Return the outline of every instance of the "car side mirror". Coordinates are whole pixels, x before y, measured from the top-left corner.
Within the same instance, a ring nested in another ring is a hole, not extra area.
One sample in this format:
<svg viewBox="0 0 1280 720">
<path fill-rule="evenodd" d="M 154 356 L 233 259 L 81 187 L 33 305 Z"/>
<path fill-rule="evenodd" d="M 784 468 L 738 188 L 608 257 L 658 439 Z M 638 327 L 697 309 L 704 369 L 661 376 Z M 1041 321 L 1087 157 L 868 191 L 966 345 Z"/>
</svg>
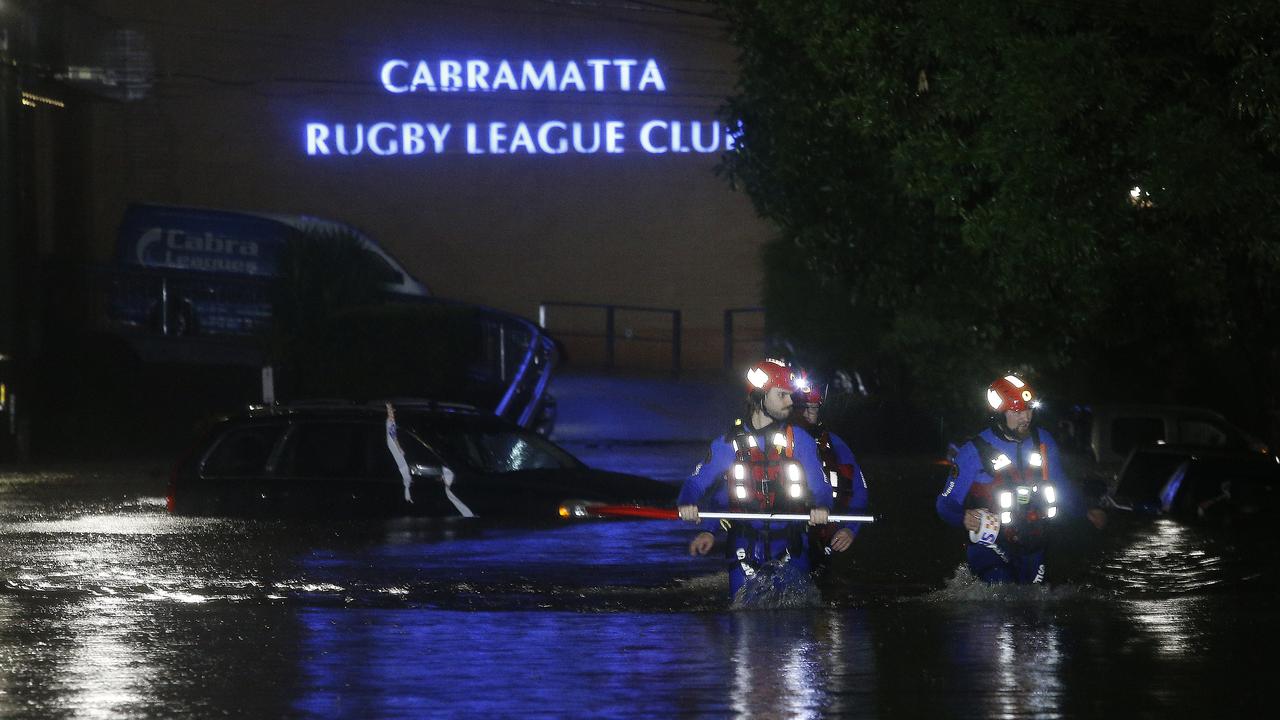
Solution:
<svg viewBox="0 0 1280 720">
<path fill-rule="evenodd" d="M 440 465 L 415 464 L 410 467 L 410 474 L 416 477 L 439 477 L 443 476 L 443 469 Z"/>
</svg>

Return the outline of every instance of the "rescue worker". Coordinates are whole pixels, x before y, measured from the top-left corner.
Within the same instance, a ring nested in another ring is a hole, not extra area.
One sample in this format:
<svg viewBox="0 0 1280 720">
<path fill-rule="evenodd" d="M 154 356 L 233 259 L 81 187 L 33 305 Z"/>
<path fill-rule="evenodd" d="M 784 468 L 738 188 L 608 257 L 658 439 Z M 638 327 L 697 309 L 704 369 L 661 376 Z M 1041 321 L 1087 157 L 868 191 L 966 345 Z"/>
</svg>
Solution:
<svg viewBox="0 0 1280 720">
<path fill-rule="evenodd" d="M 968 531 L 967 562 L 974 575 L 989 583 L 1043 583 L 1045 576 L 1045 553 L 1051 529 L 1068 510 L 1068 491 L 1057 447 L 1048 432 L 1032 424 L 1034 410 L 1039 404 L 1031 387 L 1015 376 L 1009 375 L 992 382 L 987 391 L 987 404 L 992 414 L 990 426 L 957 448 L 948 481 L 936 500 L 936 511 L 944 521 Z M 1087 517 L 1099 528 L 1105 520 L 1102 510 L 1088 510 Z"/>
<path fill-rule="evenodd" d="M 823 394 L 810 384 L 806 378 L 801 377 L 798 382 L 798 389 L 794 396 L 798 410 L 796 421 L 815 438 L 819 459 L 822 465 L 823 476 L 831 487 L 833 496 L 833 512 L 837 514 L 866 514 L 869 502 L 866 480 L 849 446 L 837 435 L 831 432 L 820 421 L 820 413 L 824 400 Z M 810 530 L 814 540 L 811 545 L 819 562 L 829 557 L 830 552 L 843 552 L 850 547 L 858 530 L 857 523 L 851 527 L 833 523 Z"/>
<path fill-rule="evenodd" d="M 765 359 L 747 371 L 747 404 L 745 417 L 738 419 L 728 433 L 712 442 L 708 457 L 683 484 L 677 503 L 681 520 L 699 523 L 699 508 L 730 511 L 808 514 L 810 525 L 826 525 L 832 498 L 830 486 L 824 481 L 814 438 L 803 429 L 789 422 L 792 406 L 793 379 L 791 369 L 781 360 Z M 689 543 L 690 554 L 704 555 L 712 549 L 717 528 L 728 531 L 727 547 L 731 555 L 730 580 L 731 597 L 735 596 L 746 581 L 766 561 L 781 560 L 802 571 L 810 569 L 807 553 L 808 536 L 802 523 L 758 521 L 703 521 L 703 529 Z"/>
</svg>

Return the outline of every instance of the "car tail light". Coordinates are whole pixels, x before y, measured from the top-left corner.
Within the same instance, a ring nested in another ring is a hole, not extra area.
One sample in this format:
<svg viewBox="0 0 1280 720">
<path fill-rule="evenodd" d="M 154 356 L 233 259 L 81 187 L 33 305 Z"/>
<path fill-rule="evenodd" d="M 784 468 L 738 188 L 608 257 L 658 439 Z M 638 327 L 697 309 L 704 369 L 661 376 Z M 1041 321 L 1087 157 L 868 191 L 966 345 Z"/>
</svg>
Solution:
<svg viewBox="0 0 1280 720">
<path fill-rule="evenodd" d="M 178 461 L 171 469 L 166 491 L 166 509 L 168 513 L 173 514 L 175 510 L 176 500 L 176 489 L 179 470 L 184 461 Z"/>
<path fill-rule="evenodd" d="M 180 458 L 171 468 L 166 490 L 166 509 L 168 513 L 173 514 L 176 508 L 179 478 L 184 467 L 188 465 L 196 455 L 199 449 L 207 445 L 208 435 L 205 436 L 193 443 L 181 454 Z"/>
</svg>

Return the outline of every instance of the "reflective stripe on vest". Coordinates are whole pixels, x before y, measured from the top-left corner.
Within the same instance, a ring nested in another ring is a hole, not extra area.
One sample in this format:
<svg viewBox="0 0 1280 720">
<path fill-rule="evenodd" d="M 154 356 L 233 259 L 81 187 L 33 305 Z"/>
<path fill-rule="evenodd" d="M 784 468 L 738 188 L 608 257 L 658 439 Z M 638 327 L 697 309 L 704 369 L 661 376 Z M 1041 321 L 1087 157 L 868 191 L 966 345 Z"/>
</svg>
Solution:
<svg viewBox="0 0 1280 720">
<path fill-rule="evenodd" d="M 1057 515 L 1057 491 L 1049 482 L 1049 472 L 1046 447 L 1033 427 L 1032 438 L 1035 449 L 1027 458 L 1027 466 L 1023 467 L 1020 457 L 1016 462 L 978 435 L 971 440 L 992 480 L 988 483 L 972 483 L 964 505 L 967 509 L 986 508 L 997 515 L 1001 524 L 1001 537 L 1011 544 L 1038 542 L 1043 539 L 1046 521 Z"/>
<path fill-rule="evenodd" d="M 819 459 L 824 473 L 824 478 L 832 488 L 833 498 L 833 508 L 848 508 L 853 491 L 854 474 L 852 465 L 839 463 L 829 432 L 822 425 L 814 427 Z"/>
<path fill-rule="evenodd" d="M 725 477 L 731 510 L 744 512 L 777 511 L 793 508 L 805 508 L 809 505 L 810 494 L 801 465 L 794 457 L 794 431 L 790 424 L 772 426 L 763 438 L 763 448 L 755 434 L 748 432 L 746 423 L 739 421 L 737 432 L 731 439 L 736 458 Z"/>
</svg>

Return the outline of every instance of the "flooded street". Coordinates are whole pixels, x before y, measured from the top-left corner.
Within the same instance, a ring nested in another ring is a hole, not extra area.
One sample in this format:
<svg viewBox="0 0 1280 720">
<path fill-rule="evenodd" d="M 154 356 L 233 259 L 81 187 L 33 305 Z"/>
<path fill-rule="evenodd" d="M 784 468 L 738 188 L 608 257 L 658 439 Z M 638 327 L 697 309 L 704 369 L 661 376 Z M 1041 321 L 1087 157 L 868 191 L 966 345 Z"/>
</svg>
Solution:
<svg viewBox="0 0 1280 720">
<path fill-rule="evenodd" d="M 774 611 L 730 611 L 722 559 L 686 556 L 687 528 L 663 520 L 510 526 L 471 520 L 319 522 L 173 517 L 165 512 L 165 470 L 159 462 L 0 471 L 0 717 L 673 717 L 1089 717 L 1125 714 L 1149 717 L 1261 714 L 1267 654 L 1280 638 L 1275 608 L 1278 551 L 1266 531 L 1115 522 L 1104 534 L 1072 524 L 1056 547 L 1050 587 L 990 588 L 965 577 L 960 538 L 932 515 L 936 470 L 926 462 L 869 458 L 865 462 L 881 524 L 868 528 L 823 584 L 823 600 L 810 608 Z M 689 444 L 570 448 L 592 464 L 677 478 L 702 451 Z"/>
</svg>

